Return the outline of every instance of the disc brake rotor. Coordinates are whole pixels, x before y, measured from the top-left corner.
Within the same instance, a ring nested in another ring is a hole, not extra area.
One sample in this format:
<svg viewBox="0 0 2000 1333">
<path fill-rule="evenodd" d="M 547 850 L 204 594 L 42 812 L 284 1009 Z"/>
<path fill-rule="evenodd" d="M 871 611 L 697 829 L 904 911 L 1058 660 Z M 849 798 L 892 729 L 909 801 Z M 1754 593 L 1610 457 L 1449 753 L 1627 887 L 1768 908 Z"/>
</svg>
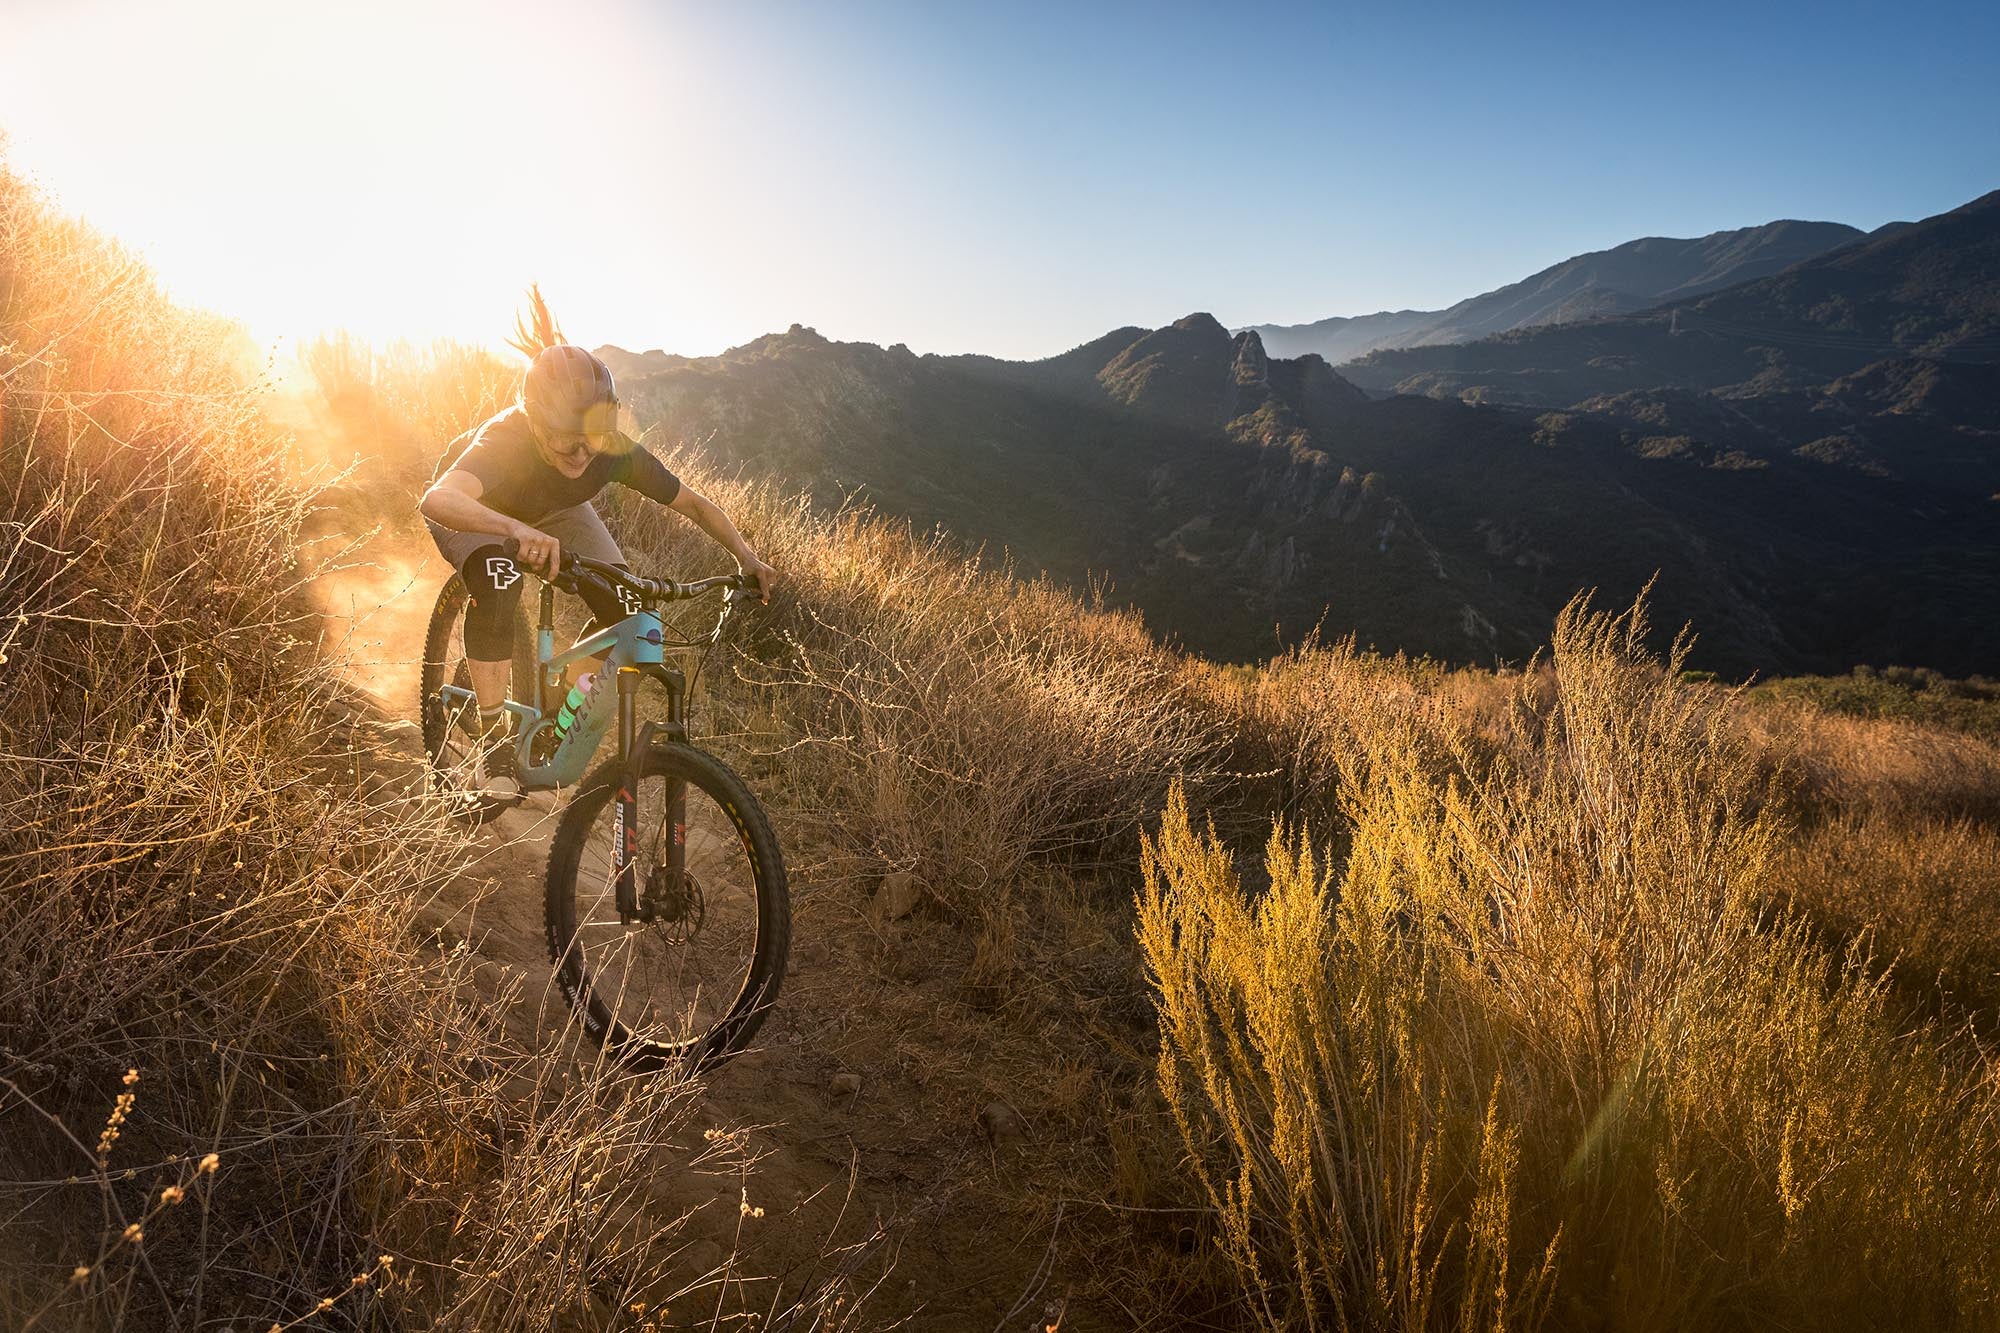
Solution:
<svg viewBox="0 0 2000 1333">
<path fill-rule="evenodd" d="M 683 871 L 678 886 L 670 885 L 666 866 L 656 866 L 648 876 L 641 904 L 643 919 L 656 928 L 667 941 L 678 944 L 690 941 L 700 930 L 705 911 L 704 895 L 698 877 L 691 871 Z"/>
</svg>

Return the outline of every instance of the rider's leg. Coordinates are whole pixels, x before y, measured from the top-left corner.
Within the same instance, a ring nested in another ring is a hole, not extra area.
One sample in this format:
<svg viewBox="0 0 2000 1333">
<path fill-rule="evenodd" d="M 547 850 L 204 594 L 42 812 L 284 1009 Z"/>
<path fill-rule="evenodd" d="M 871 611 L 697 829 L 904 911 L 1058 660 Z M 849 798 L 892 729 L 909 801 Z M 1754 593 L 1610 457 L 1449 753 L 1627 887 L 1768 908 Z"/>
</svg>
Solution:
<svg viewBox="0 0 2000 1333">
<path fill-rule="evenodd" d="M 501 713 L 510 688 L 513 665 L 512 658 L 495 662 L 489 662 L 467 657 L 467 667 L 473 689 L 483 713 Z"/>
<path fill-rule="evenodd" d="M 522 571 L 497 543 L 478 546 L 463 560 L 459 571 L 470 595 L 464 622 L 467 668 L 478 703 L 477 746 L 471 780 L 487 797 L 514 798 L 520 790 L 508 718 L 504 709 L 513 669 L 514 629 L 523 581 Z"/>
<path fill-rule="evenodd" d="M 582 633 L 586 638 L 620 622 L 637 609 L 636 605 L 629 607 L 616 596 L 601 589 L 586 587 L 581 594 L 592 614 Z M 579 671 L 602 672 L 605 662 L 605 653 L 579 660 Z M 622 569 L 628 568 L 622 560 L 615 563 Z"/>
<path fill-rule="evenodd" d="M 497 542 L 476 547 L 461 563 L 460 572 L 469 594 L 464 626 L 468 673 L 481 710 L 482 724 L 499 718 L 510 686 L 514 648 L 514 626 L 523 583 L 522 571 Z"/>
</svg>

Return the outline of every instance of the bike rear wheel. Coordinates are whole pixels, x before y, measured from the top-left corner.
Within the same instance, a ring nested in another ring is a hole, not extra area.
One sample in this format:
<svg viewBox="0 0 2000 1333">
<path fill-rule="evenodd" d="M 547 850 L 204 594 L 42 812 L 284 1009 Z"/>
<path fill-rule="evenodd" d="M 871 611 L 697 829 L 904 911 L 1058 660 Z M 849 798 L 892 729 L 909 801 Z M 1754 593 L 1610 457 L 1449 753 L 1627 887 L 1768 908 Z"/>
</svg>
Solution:
<svg viewBox="0 0 2000 1333">
<path fill-rule="evenodd" d="M 449 705 L 440 693 L 446 682 L 470 691 L 471 683 L 463 637 L 464 612 L 469 599 L 462 578 L 455 572 L 440 591 L 427 632 L 420 682 L 420 720 L 433 790 L 454 798 L 454 812 L 471 823 L 481 823 L 513 803 L 482 798 L 466 791 L 477 728 L 476 704 Z M 513 629 L 514 652 L 510 695 L 515 701 L 533 702 L 535 686 L 534 653 L 525 615 L 517 607 Z"/>
<path fill-rule="evenodd" d="M 615 756 L 588 775 L 566 809 L 551 848 L 546 881 L 546 921 L 549 947 L 563 992 L 594 1040 L 642 1069 L 682 1062 L 712 1065 L 745 1049 L 777 998 L 786 963 L 790 922 L 787 878 L 778 844 L 764 811 L 739 777 L 713 756 L 682 743 L 650 746 L 641 758 L 636 788 L 637 836 L 632 862 L 637 890 L 648 903 L 652 920 L 627 924 L 618 913 L 612 853 L 620 834 L 616 793 L 627 775 Z M 685 879 L 670 883 L 665 850 L 674 833 L 668 813 L 674 787 L 684 794 Z"/>
</svg>

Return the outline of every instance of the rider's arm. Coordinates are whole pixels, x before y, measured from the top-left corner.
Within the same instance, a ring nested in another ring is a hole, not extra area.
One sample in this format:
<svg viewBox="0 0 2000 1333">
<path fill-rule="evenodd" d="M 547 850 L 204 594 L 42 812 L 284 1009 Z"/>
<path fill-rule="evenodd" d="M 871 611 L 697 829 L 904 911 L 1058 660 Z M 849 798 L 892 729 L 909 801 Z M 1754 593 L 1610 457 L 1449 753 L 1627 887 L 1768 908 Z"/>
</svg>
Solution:
<svg viewBox="0 0 2000 1333">
<path fill-rule="evenodd" d="M 463 532 L 515 537 L 526 525 L 494 510 L 479 501 L 485 486 L 478 477 L 463 469 L 452 469 L 435 481 L 420 500 L 419 509 L 424 516 L 443 527 Z"/>
<path fill-rule="evenodd" d="M 733 555 L 740 566 L 754 559 L 755 555 L 728 517 L 719 507 L 696 491 L 683 486 L 669 507 L 688 518 Z"/>
<path fill-rule="evenodd" d="M 741 570 L 757 578 L 759 594 L 766 602 L 779 577 L 776 570 L 758 557 L 719 506 L 685 485 L 648 450 L 627 437 L 613 474 L 614 480 L 686 516 L 733 556 Z"/>
<path fill-rule="evenodd" d="M 440 526 L 463 532 L 489 534 L 520 542 L 520 560 L 530 569 L 552 574 L 561 553 L 558 541 L 530 525 L 496 511 L 479 501 L 485 484 L 468 470 L 453 468 L 433 483 L 419 502 L 420 513 Z"/>
<path fill-rule="evenodd" d="M 760 596 L 767 601 L 778 577 L 777 571 L 757 556 L 722 509 L 699 493 L 683 485 L 668 506 L 688 518 L 733 555 L 740 569 L 758 578 Z"/>
</svg>

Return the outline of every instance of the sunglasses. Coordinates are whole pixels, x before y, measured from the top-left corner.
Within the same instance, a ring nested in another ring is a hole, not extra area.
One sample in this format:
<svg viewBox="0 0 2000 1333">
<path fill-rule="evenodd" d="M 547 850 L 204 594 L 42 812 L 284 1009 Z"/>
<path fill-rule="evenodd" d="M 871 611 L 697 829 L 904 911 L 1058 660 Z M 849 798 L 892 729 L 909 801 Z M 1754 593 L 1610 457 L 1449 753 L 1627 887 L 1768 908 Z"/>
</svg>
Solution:
<svg viewBox="0 0 2000 1333">
<path fill-rule="evenodd" d="M 610 431 L 595 433 L 596 438 L 604 440 L 602 444 L 595 443 L 591 432 L 573 432 L 549 431 L 546 436 L 548 446 L 552 452 L 572 456 L 585 452 L 595 456 L 600 456 L 614 451 L 616 447 L 616 436 Z"/>
</svg>

